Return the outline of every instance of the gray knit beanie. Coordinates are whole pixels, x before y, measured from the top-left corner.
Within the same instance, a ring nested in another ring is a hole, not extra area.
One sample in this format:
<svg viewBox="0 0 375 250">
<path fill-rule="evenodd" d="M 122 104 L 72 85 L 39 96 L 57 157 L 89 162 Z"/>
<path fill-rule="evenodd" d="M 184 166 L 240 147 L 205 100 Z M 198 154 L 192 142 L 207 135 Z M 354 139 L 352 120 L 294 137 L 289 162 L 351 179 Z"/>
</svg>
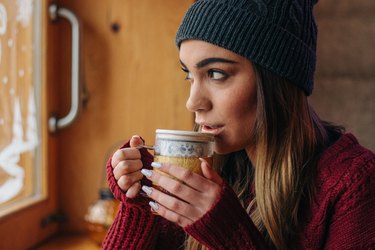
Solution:
<svg viewBox="0 0 375 250">
<path fill-rule="evenodd" d="M 176 36 L 176 43 L 179 48 L 181 42 L 188 39 L 201 40 L 211 43 L 234 52 L 244 57 L 278 75 L 287 79 L 292 83 L 302 88 L 307 96 L 312 93 L 316 59 L 316 49 L 317 29 L 313 15 L 313 6 L 317 0 L 198 0 L 188 10 L 180 26 Z"/>
</svg>

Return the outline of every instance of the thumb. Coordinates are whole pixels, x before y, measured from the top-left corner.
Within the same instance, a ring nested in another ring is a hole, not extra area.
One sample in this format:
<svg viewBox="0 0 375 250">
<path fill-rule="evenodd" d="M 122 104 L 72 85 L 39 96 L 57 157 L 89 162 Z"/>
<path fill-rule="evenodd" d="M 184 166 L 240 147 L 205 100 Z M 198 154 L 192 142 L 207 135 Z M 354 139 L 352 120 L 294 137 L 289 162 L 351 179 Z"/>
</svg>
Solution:
<svg viewBox="0 0 375 250">
<path fill-rule="evenodd" d="M 133 135 L 131 139 L 130 140 L 130 147 L 135 147 L 139 146 L 144 145 L 144 140 L 138 135 Z"/>
<path fill-rule="evenodd" d="M 208 179 L 221 186 L 223 182 L 222 178 L 220 176 L 210 165 L 205 159 L 201 158 L 198 159 L 201 161 L 201 168 L 203 176 Z"/>
</svg>

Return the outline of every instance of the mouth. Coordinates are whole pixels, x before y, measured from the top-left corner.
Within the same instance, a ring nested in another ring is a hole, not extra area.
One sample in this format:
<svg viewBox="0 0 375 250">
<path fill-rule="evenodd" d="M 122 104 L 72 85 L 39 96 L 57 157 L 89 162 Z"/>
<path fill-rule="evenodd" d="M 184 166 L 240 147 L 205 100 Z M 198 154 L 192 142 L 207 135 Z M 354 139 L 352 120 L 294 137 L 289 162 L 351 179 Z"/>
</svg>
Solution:
<svg viewBox="0 0 375 250">
<path fill-rule="evenodd" d="M 223 131 L 224 127 L 223 125 L 216 125 L 202 124 L 201 126 L 202 132 L 212 134 L 216 136 L 220 134 Z"/>
</svg>

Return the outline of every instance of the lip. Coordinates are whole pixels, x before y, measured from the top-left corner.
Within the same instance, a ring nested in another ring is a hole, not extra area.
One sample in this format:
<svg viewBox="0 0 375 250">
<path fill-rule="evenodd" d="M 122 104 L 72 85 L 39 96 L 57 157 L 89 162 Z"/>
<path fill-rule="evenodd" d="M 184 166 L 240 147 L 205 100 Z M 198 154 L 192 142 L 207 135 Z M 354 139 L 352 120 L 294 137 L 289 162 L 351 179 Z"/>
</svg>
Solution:
<svg viewBox="0 0 375 250">
<path fill-rule="evenodd" d="M 224 130 L 224 126 L 220 125 L 213 125 L 205 124 L 201 124 L 201 128 L 202 132 L 212 134 L 215 136 L 219 135 Z"/>
</svg>

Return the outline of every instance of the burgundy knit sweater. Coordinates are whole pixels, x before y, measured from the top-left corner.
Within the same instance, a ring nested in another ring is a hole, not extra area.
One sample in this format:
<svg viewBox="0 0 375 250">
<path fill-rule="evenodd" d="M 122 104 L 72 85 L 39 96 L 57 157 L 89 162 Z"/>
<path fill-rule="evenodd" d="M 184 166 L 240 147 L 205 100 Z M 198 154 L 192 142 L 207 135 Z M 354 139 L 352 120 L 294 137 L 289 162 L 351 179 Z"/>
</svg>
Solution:
<svg viewBox="0 0 375 250">
<path fill-rule="evenodd" d="M 309 209 L 306 213 L 300 234 L 296 236 L 290 249 L 375 249 L 375 154 L 359 145 L 355 137 L 351 134 L 345 134 L 324 152 L 319 162 L 316 183 L 317 192 Z M 220 197 L 212 207 L 202 218 L 185 228 L 181 228 L 159 216 L 153 215 L 150 210 L 147 197 L 140 195 L 133 199 L 127 198 L 118 186 L 112 172 L 112 167 L 108 160 L 107 173 L 110 187 L 116 198 L 120 200 L 122 203 L 114 222 L 110 228 L 102 245 L 103 249 L 182 249 L 187 232 L 200 242 L 211 249 L 266 249 L 264 240 L 246 212 L 242 207 L 231 188 L 224 184 Z M 144 166 L 150 166 L 153 157 L 145 150 L 141 151 Z"/>
</svg>

